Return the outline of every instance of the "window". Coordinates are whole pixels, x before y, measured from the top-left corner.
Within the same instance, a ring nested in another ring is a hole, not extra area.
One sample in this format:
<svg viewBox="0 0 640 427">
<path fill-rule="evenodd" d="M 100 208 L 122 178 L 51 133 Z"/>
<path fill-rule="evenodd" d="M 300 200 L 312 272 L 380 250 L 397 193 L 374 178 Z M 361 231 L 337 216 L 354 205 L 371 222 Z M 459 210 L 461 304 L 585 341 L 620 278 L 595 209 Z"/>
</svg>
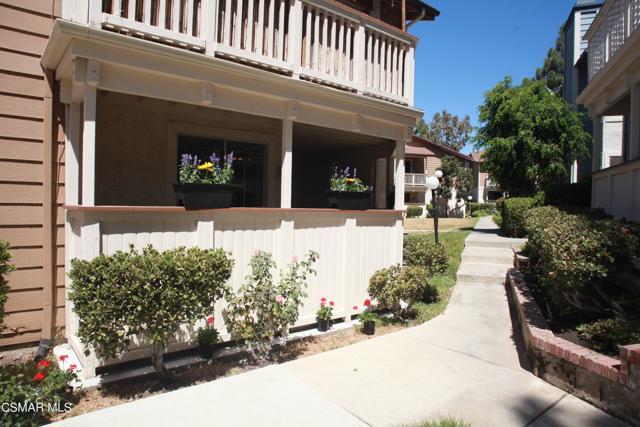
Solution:
<svg viewBox="0 0 640 427">
<path fill-rule="evenodd" d="M 406 159 L 404 164 L 405 166 L 405 173 L 412 173 L 413 171 L 413 160 L 409 159 Z"/>
<path fill-rule="evenodd" d="M 232 206 L 253 207 L 260 207 L 264 205 L 265 183 L 265 145 L 195 136 L 183 135 L 178 135 L 177 156 L 178 162 L 185 153 L 197 155 L 199 159 L 207 161 L 213 152 L 221 158 L 229 153 L 233 153 L 234 184 L 241 186 L 241 190 L 235 194 Z"/>
</svg>

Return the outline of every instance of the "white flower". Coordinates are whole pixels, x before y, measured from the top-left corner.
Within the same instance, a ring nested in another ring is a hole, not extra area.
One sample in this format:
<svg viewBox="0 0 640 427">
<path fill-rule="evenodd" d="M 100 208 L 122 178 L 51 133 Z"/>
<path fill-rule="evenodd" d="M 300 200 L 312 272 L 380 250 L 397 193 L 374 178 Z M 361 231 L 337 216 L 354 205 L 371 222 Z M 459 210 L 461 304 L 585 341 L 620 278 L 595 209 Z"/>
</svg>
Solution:
<svg viewBox="0 0 640 427">
<path fill-rule="evenodd" d="M 402 310 L 405 310 L 408 306 L 409 304 L 402 300 L 400 300 L 400 306 Z"/>
</svg>

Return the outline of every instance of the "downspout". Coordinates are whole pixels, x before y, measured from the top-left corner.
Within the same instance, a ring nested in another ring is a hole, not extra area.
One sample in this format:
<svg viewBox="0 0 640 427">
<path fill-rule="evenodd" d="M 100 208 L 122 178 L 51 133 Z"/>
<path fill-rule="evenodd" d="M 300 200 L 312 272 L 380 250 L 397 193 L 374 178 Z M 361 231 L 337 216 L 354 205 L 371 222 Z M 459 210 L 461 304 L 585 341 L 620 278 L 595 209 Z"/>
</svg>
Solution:
<svg viewBox="0 0 640 427">
<path fill-rule="evenodd" d="M 412 26 L 423 19 L 426 14 L 426 10 L 427 9 L 423 8 L 422 9 L 419 16 L 406 25 L 405 31 L 409 29 Z"/>
<path fill-rule="evenodd" d="M 43 274 L 44 278 L 43 289 L 42 336 L 36 358 L 45 356 L 51 344 L 55 322 L 55 292 L 56 238 L 55 234 L 56 228 L 56 180 L 55 167 L 57 147 L 57 126 L 54 101 L 53 97 L 55 84 L 52 70 L 44 70 L 45 82 L 43 136 L 43 262 Z"/>
</svg>

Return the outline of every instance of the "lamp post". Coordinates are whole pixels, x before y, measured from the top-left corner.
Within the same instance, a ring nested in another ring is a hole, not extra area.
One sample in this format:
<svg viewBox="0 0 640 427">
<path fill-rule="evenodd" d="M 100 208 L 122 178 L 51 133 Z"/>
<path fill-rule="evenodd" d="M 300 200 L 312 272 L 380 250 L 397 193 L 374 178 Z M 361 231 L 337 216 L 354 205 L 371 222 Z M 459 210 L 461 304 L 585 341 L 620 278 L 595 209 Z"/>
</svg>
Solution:
<svg viewBox="0 0 640 427">
<path fill-rule="evenodd" d="M 433 207 L 434 221 L 435 243 L 439 245 L 438 221 L 439 215 L 439 211 L 438 188 L 440 183 L 440 179 L 443 175 L 442 171 L 436 170 L 433 176 L 429 176 L 426 180 L 426 187 L 432 191 L 432 203 Z"/>
<path fill-rule="evenodd" d="M 467 200 L 467 207 L 469 207 L 469 205 L 472 201 L 472 199 L 473 199 L 471 195 L 470 194 L 467 198 L 468 202 Z M 470 208 L 468 214 L 470 217 L 471 213 Z"/>
</svg>

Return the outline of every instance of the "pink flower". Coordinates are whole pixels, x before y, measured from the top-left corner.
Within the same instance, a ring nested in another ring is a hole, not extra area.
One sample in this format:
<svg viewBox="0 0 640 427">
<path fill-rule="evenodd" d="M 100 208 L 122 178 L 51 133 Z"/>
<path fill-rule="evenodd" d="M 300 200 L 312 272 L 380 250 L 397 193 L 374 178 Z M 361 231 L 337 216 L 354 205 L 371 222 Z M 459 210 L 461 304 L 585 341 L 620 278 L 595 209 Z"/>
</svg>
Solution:
<svg viewBox="0 0 640 427">
<path fill-rule="evenodd" d="M 329 301 L 329 304 L 332 308 L 334 306 L 334 302 L 333 301 Z"/>
<path fill-rule="evenodd" d="M 280 304 L 283 304 L 285 302 L 285 298 L 281 295 L 277 295 L 275 298 L 276 302 Z"/>
<path fill-rule="evenodd" d="M 322 304 L 326 303 L 327 299 L 323 297 L 323 299 L 322 297 L 320 301 Z"/>
<path fill-rule="evenodd" d="M 77 369 L 77 365 L 75 364 L 71 364 L 69 368 L 68 369 L 69 372 L 73 372 Z"/>
<path fill-rule="evenodd" d="M 209 316 L 207 319 L 207 324 L 212 325 L 214 322 L 214 316 Z"/>
<path fill-rule="evenodd" d="M 358 306 L 356 305 L 354 305 L 353 308 L 354 312 L 356 310 L 358 310 Z"/>
<path fill-rule="evenodd" d="M 364 304 L 365 307 L 369 307 L 371 304 L 371 300 L 369 299 L 365 299 Z"/>
<path fill-rule="evenodd" d="M 68 357 L 68 355 L 64 354 L 63 354 L 58 357 L 59 361 L 64 362 Z"/>
</svg>

